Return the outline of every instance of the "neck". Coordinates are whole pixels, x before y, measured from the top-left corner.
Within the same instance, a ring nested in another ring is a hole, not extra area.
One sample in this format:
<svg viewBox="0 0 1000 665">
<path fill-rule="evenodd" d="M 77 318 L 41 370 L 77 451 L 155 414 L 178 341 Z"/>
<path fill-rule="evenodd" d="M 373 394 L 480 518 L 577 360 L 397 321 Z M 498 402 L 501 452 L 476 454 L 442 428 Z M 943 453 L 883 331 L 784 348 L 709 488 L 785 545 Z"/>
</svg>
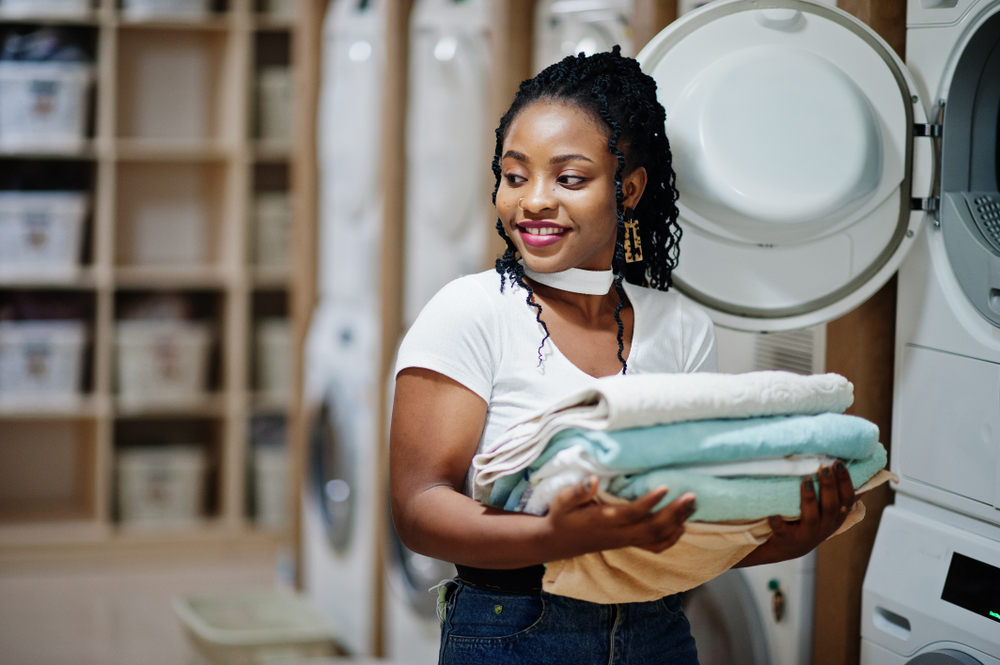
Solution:
<svg viewBox="0 0 1000 665">
<path fill-rule="evenodd" d="M 611 287 L 614 279 L 614 274 L 612 270 L 587 270 L 576 268 L 571 268 L 563 271 L 551 273 L 539 273 L 532 270 L 522 263 L 525 275 L 536 283 L 564 291 L 586 295 L 606 295 Z"/>
</svg>

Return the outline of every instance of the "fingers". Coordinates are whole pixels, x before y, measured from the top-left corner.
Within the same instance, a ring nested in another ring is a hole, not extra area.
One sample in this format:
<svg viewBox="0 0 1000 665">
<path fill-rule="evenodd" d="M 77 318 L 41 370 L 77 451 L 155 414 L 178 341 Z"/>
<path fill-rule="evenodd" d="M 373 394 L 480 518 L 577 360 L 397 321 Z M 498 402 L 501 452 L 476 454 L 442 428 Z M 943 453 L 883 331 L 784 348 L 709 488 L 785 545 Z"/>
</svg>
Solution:
<svg viewBox="0 0 1000 665">
<path fill-rule="evenodd" d="M 559 492 L 553 500 L 550 506 L 550 512 L 557 514 L 567 512 L 575 508 L 591 502 L 595 497 L 599 487 L 598 477 L 592 476 L 582 482 L 567 488 Z"/>
<path fill-rule="evenodd" d="M 671 547 L 678 542 L 685 530 L 684 524 L 697 508 L 694 494 L 688 492 L 654 514 L 646 524 L 647 532 L 644 537 L 644 542 L 638 546 L 649 551 L 658 553 Z"/>
</svg>

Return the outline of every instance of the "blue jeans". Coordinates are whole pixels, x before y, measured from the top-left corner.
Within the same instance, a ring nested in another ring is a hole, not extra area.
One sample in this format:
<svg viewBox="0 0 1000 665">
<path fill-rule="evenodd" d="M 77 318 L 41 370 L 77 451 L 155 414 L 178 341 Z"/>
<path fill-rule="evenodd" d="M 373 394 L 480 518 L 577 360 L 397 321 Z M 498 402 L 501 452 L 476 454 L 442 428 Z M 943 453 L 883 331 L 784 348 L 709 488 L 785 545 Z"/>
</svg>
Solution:
<svg viewBox="0 0 1000 665">
<path fill-rule="evenodd" d="M 457 581 L 451 589 L 444 610 L 439 665 L 607 665 L 698 665 L 696 650 L 688 621 L 682 610 L 680 597 L 675 595 L 651 602 L 610 605 L 597 604 L 542 592 L 525 594 L 482 590 Z"/>
</svg>

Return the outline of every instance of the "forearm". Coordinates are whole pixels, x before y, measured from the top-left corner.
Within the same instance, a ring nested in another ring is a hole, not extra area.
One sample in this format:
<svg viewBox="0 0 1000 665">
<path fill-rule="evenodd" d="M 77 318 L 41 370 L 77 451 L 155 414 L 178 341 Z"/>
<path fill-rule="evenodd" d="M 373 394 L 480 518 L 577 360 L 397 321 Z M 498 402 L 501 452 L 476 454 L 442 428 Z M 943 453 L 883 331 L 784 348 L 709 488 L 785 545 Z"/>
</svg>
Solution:
<svg viewBox="0 0 1000 665">
<path fill-rule="evenodd" d="M 756 548 L 733 567 L 739 568 L 753 566 L 783 561 L 798 557 L 806 554 L 809 550 L 801 552 L 797 551 L 792 551 L 785 547 L 778 546 L 773 540 L 769 540 Z"/>
<path fill-rule="evenodd" d="M 486 568 L 515 568 L 538 564 L 573 555 L 558 546 L 558 539 L 553 538 L 545 518 L 529 514 L 508 512 L 486 506 L 444 485 L 437 485 L 418 492 L 404 502 L 394 502 L 393 519 L 401 539 L 409 548 L 418 553 L 464 565 Z"/>
</svg>

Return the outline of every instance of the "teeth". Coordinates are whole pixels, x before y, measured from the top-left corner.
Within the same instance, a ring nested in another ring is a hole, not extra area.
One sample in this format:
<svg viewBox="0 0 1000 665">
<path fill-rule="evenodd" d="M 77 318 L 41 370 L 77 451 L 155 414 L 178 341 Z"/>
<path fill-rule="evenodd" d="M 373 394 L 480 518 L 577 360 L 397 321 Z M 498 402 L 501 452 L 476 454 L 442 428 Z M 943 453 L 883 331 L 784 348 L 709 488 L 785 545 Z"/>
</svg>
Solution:
<svg viewBox="0 0 1000 665">
<path fill-rule="evenodd" d="M 524 227 L 524 229 L 527 233 L 535 235 L 553 235 L 562 233 L 563 229 L 556 227 L 538 227 L 532 228 L 528 227 Z"/>
</svg>

